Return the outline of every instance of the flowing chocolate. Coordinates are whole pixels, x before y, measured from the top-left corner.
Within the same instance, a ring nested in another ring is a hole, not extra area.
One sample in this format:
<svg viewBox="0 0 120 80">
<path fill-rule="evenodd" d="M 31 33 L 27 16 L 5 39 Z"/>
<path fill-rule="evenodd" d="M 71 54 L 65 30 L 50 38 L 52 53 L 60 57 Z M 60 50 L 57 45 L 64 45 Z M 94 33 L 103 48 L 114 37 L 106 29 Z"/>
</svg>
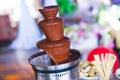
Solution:
<svg viewBox="0 0 120 80">
<path fill-rule="evenodd" d="M 58 6 L 50 6 L 46 7 L 42 9 L 39 10 L 44 17 L 45 19 L 39 22 L 39 26 L 45 35 L 46 37 L 46 39 L 39 41 L 38 40 L 37 47 L 40 49 L 46 50 L 44 51 L 47 52 L 47 53 L 55 63 L 63 63 L 69 60 L 69 58 L 70 54 L 69 56 L 70 51 L 69 53 L 70 49 L 70 41 L 68 37 L 64 37 L 63 32 L 63 20 L 61 18 L 57 18 L 56 15 L 58 11 Z"/>
<path fill-rule="evenodd" d="M 69 60 L 69 51 L 70 47 L 69 49 L 70 44 L 68 43 L 70 43 L 69 38 L 65 37 L 62 39 L 57 41 L 51 42 L 45 39 L 43 40 L 38 42 L 37 44 L 38 48 L 40 48 L 46 51 L 52 59 L 54 62 L 59 63 L 65 62 Z"/>
</svg>

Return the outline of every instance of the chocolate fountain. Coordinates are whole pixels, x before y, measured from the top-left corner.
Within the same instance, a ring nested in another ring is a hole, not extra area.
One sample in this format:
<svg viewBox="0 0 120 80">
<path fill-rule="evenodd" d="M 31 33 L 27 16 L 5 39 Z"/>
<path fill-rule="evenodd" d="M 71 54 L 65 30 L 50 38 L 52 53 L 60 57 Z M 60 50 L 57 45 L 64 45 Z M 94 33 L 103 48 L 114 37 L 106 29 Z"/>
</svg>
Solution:
<svg viewBox="0 0 120 80">
<path fill-rule="evenodd" d="M 56 17 L 56 15 L 58 11 L 58 6 L 48 6 L 41 9 L 39 10 L 41 14 L 42 14 L 45 19 L 39 22 L 39 26 L 43 32 L 45 34 L 46 38 L 37 42 L 37 46 L 41 51 L 36 54 L 32 55 L 29 59 L 29 61 L 33 68 L 36 74 L 36 79 L 39 80 L 79 80 L 79 73 L 77 69 L 78 69 L 79 60 L 81 55 L 80 55 L 79 51 L 78 51 L 74 49 L 70 49 L 70 40 L 69 38 L 64 36 L 63 25 L 63 19 Z"/>
</svg>

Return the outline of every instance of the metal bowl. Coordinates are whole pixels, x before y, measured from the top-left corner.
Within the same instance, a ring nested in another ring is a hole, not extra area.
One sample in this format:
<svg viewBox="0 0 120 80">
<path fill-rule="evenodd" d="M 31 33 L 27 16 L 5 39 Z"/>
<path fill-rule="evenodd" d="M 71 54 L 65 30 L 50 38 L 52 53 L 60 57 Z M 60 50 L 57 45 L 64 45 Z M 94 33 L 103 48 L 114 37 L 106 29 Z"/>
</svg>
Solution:
<svg viewBox="0 0 120 80">
<path fill-rule="evenodd" d="M 42 51 L 44 52 L 39 52 L 36 54 L 32 55 L 29 59 L 29 61 L 33 68 L 36 74 L 36 79 L 39 80 L 79 80 L 78 63 L 79 65 L 81 55 L 79 51 L 74 49 L 70 49 L 70 60 L 68 62 L 61 64 L 52 64 L 50 57 L 45 53 L 47 52 Z"/>
</svg>

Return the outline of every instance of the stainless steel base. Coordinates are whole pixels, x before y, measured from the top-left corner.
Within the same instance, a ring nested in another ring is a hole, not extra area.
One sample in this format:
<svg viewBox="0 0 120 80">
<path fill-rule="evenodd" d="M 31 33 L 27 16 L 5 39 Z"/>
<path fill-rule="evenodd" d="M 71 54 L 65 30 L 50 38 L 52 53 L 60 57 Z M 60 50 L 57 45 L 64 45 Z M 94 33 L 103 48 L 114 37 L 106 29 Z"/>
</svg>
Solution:
<svg viewBox="0 0 120 80">
<path fill-rule="evenodd" d="M 39 80 L 79 80 L 78 63 L 79 65 L 80 57 L 81 55 L 79 51 L 72 49 L 70 51 L 70 61 L 66 63 L 60 64 L 52 64 L 49 56 L 44 52 L 40 52 L 31 56 L 29 59 L 29 61 L 33 68 L 36 74 L 36 79 Z"/>
</svg>

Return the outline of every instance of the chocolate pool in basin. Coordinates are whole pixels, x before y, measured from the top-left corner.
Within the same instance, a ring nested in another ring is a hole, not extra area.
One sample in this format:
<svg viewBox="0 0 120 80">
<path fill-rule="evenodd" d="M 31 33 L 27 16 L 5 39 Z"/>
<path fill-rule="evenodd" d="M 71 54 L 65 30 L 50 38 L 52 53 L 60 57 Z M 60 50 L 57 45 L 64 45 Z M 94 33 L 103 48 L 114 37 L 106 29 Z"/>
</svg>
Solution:
<svg viewBox="0 0 120 80">
<path fill-rule="evenodd" d="M 39 26 L 43 32 L 45 34 L 46 38 L 37 42 L 37 48 L 41 50 L 42 48 L 42 51 L 35 54 L 31 56 L 30 55 L 29 61 L 33 68 L 36 74 L 36 80 L 79 80 L 79 73 L 77 69 L 78 69 L 78 65 L 80 60 L 81 55 L 79 51 L 74 49 L 70 49 L 70 39 L 68 37 L 64 36 L 63 25 L 63 19 L 61 18 L 56 17 L 56 15 L 58 11 L 58 6 L 48 6 L 38 10 L 40 11 L 40 12 L 43 16 L 44 18 L 45 19 L 39 22 Z"/>
</svg>

